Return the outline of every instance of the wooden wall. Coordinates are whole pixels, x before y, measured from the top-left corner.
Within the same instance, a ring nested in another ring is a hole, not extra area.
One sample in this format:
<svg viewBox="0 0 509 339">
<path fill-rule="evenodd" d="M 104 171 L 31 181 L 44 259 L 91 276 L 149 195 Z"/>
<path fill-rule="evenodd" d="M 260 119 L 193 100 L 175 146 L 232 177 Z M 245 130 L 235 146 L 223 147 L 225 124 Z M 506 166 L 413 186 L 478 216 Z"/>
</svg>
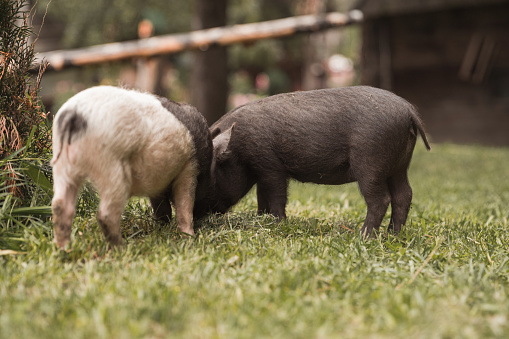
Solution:
<svg viewBox="0 0 509 339">
<path fill-rule="evenodd" d="M 476 143 L 488 145 L 509 145 L 509 4 L 414 14 L 404 14 L 367 19 L 363 27 L 362 78 L 363 83 L 388 89 L 406 98 L 418 107 L 434 142 Z"/>
</svg>

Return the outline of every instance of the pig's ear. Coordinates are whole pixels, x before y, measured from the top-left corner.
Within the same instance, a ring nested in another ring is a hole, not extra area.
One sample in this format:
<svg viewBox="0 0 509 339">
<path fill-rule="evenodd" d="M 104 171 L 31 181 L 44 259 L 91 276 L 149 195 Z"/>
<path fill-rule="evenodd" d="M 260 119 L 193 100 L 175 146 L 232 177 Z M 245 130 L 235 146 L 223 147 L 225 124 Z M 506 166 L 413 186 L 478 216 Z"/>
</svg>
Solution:
<svg viewBox="0 0 509 339">
<path fill-rule="evenodd" d="M 216 128 L 210 129 L 211 138 L 213 139 L 221 133 L 221 129 L 218 127 L 214 127 Z"/>
<path fill-rule="evenodd" d="M 214 137 L 213 142 L 213 146 L 214 158 L 220 161 L 228 159 L 230 157 L 231 153 L 229 146 L 230 141 L 232 132 L 234 128 L 235 124 L 233 124 L 229 129 L 221 133 Z"/>
</svg>

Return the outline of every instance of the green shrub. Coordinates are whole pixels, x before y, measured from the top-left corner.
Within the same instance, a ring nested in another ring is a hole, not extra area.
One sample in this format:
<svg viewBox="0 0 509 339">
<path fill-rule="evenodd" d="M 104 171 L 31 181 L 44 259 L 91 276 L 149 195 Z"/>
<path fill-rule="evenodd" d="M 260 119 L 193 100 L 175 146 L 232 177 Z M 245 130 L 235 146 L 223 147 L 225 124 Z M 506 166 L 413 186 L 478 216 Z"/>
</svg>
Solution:
<svg viewBox="0 0 509 339">
<path fill-rule="evenodd" d="M 26 11 L 25 2 L 17 0 L 3 0 L 0 4 L 0 145 L 0 160 L 26 146 L 30 146 L 30 150 L 38 156 L 42 156 L 48 151 L 50 146 L 49 129 L 46 123 L 46 115 L 38 95 L 41 78 L 46 66 L 42 65 L 36 78 L 30 76 L 32 66 L 34 62 L 34 42 L 29 42 L 33 32 L 29 22 L 31 18 L 31 13 Z M 27 145 L 29 140 L 31 144 Z"/>
<path fill-rule="evenodd" d="M 47 121 L 45 111 L 39 96 L 39 89 L 41 78 L 46 67 L 44 63 L 34 74 L 34 43 L 31 39 L 33 32 L 30 24 L 33 15 L 26 2 L 17 0 L 1 0 L 0 5 L 0 200 L 0 248 L 18 248 L 22 232 L 30 225 L 42 225 L 42 221 L 52 212 L 48 206 L 52 193 L 52 186 L 49 179 L 51 172 L 48 164 L 51 143 L 50 125 Z"/>
</svg>

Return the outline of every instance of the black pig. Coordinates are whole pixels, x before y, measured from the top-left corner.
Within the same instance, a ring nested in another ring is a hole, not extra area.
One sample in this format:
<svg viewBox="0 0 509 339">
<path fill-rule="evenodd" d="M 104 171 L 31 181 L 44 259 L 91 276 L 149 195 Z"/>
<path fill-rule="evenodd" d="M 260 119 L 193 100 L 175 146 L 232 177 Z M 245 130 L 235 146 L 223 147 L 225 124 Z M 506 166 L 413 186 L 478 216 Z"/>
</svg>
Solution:
<svg viewBox="0 0 509 339">
<path fill-rule="evenodd" d="M 426 148 L 430 149 L 421 121 L 415 108 L 401 97 L 384 90 L 362 86 L 344 88 L 319 90 L 281 94 L 251 102 L 232 110 L 210 127 L 214 150 L 211 170 L 213 191 L 203 200 L 196 203 L 207 206 L 211 212 L 224 213 L 235 204 L 257 183 L 258 213 L 269 213 L 279 218 L 286 218 L 287 189 L 289 179 L 320 184 L 337 185 L 357 181 L 361 192 L 367 204 L 367 214 L 362 230 L 364 236 L 371 235 L 374 228 L 378 230 L 390 202 L 392 206 L 392 214 L 389 227 L 397 233 L 405 223 L 412 200 L 412 191 L 406 175 L 419 131 Z"/>
</svg>

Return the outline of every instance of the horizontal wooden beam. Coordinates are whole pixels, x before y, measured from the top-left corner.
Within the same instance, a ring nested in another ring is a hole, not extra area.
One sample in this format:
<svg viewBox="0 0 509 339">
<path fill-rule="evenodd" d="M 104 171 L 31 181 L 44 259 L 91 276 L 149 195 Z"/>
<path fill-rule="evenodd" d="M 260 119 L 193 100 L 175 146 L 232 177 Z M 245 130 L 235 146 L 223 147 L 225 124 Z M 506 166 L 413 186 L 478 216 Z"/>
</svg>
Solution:
<svg viewBox="0 0 509 339">
<path fill-rule="evenodd" d="M 362 12 L 354 11 L 347 14 L 335 12 L 319 15 L 310 15 L 293 17 L 263 22 L 238 25 L 195 31 L 189 33 L 164 35 L 138 40 L 105 44 L 70 50 L 59 50 L 37 54 L 37 61 L 46 60 L 49 64 L 48 70 L 60 70 L 70 67 L 78 67 L 116 61 L 136 57 L 145 57 L 182 52 L 186 50 L 197 49 L 205 50 L 212 45 L 219 45 L 224 46 L 239 43 L 247 43 L 263 39 L 287 37 L 298 33 L 313 32 L 331 28 L 344 26 L 362 21 Z"/>
</svg>

